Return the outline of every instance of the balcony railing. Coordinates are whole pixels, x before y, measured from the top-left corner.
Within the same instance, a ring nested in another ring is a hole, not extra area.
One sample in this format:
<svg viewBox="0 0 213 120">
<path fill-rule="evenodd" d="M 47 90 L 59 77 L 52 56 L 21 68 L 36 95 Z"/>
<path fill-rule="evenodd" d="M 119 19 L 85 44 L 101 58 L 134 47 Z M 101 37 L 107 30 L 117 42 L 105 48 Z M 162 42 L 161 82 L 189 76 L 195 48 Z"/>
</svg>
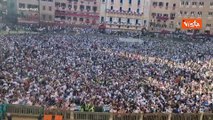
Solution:
<svg viewBox="0 0 213 120">
<path fill-rule="evenodd" d="M 69 16 L 82 17 L 96 18 L 99 18 L 99 14 L 97 13 L 91 13 L 77 12 L 66 11 L 62 11 L 56 10 L 55 13 L 56 16 Z"/>
<path fill-rule="evenodd" d="M 128 15 L 141 16 L 144 14 L 142 13 L 140 13 L 131 11 L 117 10 L 109 10 L 109 8 L 106 12 L 108 13 L 115 14 Z"/>
<path fill-rule="evenodd" d="M 20 105 L 4 105 L 0 107 L 3 108 L 2 111 L 3 114 L 0 115 L 0 117 L 6 116 L 7 113 L 10 113 L 13 119 L 19 118 L 28 119 L 37 119 L 39 115 L 43 116 L 44 114 L 54 116 L 58 115 L 62 115 L 63 116 L 63 120 L 213 120 L 213 113 L 185 113 L 181 114 L 167 113 L 146 113 L 148 114 L 140 113 L 133 113 L 129 114 L 123 113 L 110 113 L 98 112 L 100 113 L 94 112 L 77 112 L 66 110 L 54 109 L 45 109 L 41 107 L 28 106 Z"/>
<path fill-rule="evenodd" d="M 162 20 L 166 21 L 170 18 L 167 16 L 157 16 L 156 19 L 158 20 Z"/>
<path fill-rule="evenodd" d="M 19 18 L 18 16 L 18 22 L 23 23 L 38 23 L 39 21 L 39 17 L 37 16 L 30 16 L 24 17 L 20 16 Z"/>
</svg>

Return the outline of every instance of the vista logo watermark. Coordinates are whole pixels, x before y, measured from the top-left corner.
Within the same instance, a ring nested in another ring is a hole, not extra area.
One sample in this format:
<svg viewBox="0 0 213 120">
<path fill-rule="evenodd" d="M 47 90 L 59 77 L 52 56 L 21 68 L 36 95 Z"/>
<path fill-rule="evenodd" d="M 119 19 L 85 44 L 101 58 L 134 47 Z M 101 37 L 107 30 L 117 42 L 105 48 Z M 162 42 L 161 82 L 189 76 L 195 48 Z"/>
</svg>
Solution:
<svg viewBox="0 0 213 120">
<path fill-rule="evenodd" d="M 183 19 L 182 22 L 182 29 L 202 29 L 202 19 Z"/>
</svg>

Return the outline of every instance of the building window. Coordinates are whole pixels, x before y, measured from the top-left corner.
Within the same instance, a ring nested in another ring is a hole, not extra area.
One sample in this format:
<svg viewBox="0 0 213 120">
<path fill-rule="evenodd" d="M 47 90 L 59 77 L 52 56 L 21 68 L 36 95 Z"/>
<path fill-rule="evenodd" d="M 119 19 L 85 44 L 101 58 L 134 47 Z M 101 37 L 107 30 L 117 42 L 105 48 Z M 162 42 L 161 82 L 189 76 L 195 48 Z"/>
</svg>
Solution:
<svg viewBox="0 0 213 120">
<path fill-rule="evenodd" d="M 23 3 L 19 3 L 19 8 L 25 8 L 25 4 Z"/>
<path fill-rule="evenodd" d="M 113 6 L 111 6 L 111 10 L 113 10 Z"/>
<path fill-rule="evenodd" d="M 49 15 L 49 21 L 52 21 L 52 17 L 53 16 Z"/>
<path fill-rule="evenodd" d="M 202 12 L 200 10 L 198 13 L 199 16 L 202 16 Z"/>
<path fill-rule="evenodd" d="M 130 24 L 130 19 L 128 17 L 127 22 L 127 24 Z"/>
<path fill-rule="evenodd" d="M 90 6 L 86 6 L 86 10 L 89 11 L 91 10 L 91 7 Z"/>
<path fill-rule="evenodd" d="M 157 13 L 158 18 L 160 16 L 162 16 L 162 13 Z"/>
<path fill-rule="evenodd" d="M 63 9 L 67 8 L 66 7 L 66 4 L 65 3 L 61 3 L 62 10 Z"/>
<path fill-rule="evenodd" d="M 61 16 L 61 20 L 65 20 L 67 18 L 65 16 Z"/>
<path fill-rule="evenodd" d="M 153 5 L 154 7 L 157 6 L 157 2 L 153 2 Z"/>
<path fill-rule="evenodd" d="M 120 19 L 119 17 L 118 22 L 121 23 L 121 18 Z"/>
<path fill-rule="evenodd" d="M 120 0 L 120 3 L 123 4 L 123 0 Z"/>
<path fill-rule="evenodd" d="M 132 0 L 129 0 L 129 4 L 132 4 Z"/>
<path fill-rule="evenodd" d="M 137 9 L 137 13 L 140 13 L 140 9 Z"/>
<path fill-rule="evenodd" d="M 141 2 L 139 1 L 141 0 L 138 0 L 138 4 L 139 6 Z"/>
<path fill-rule="evenodd" d="M 114 3 L 114 0 L 111 0 L 111 3 Z"/>
<path fill-rule="evenodd" d="M 212 7 L 213 6 L 213 2 L 210 2 L 210 6 Z"/>
<path fill-rule="evenodd" d="M 68 9 L 71 10 L 72 6 L 73 5 L 68 5 Z"/>
<path fill-rule="evenodd" d="M 46 9 L 44 5 L 43 8 L 44 11 Z"/>
<path fill-rule="evenodd" d="M 130 9 L 129 7 L 128 12 L 131 12 L 131 8 Z"/>
<path fill-rule="evenodd" d="M 60 3 L 59 2 L 55 2 L 55 6 L 58 7 L 60 7 Z"/>
<path fill-rule="evenodd" d="M 156 13 L 152 13 L 152 16 L 155 17 L 156 15 Z"/>
<path fill-rule="evenodd" d="M 181 3 L 182 7 L 184 5 L 184 1 L 182 1 Z"/>
<path fill-rule="evenodd" d="M 101 17 L 101 22 L 104 22 L 104 17 Z"/>
<path fill-rule="evenodd" d="M 211 27 L 211 24 L 206 24 L 206 27 Z"/>
<path fill-rule="evenodd" d="M 175 13 L 171 13 L 170 15 L 170 19 L 173 20 L 175 19 Z"/>
<path fill-rule="evenodd" d="M 84 19 L 83 18 L 79 18 L 79 21 L 82 22 L 83 22 Z"/>
<path fill-rule="evenodd" d="M 110 21 L 112 24 L 112 17 L 110 17 Z"/>
<path fill-rule="evenodd" d="M 106 0 L 102 0 L 103 4 L 105 1 Z"/>
<path fill-rule="evenodd" d="M 192 2 L 192 5 L 196 6 L 197 4 L 197 2 Z"/>
<path fill-rule="evenodd" d="M 163 2 L 159 2 L 159 7 L 163 7 Z"/>
<path fill-rule="evenodd" d="M 74 6 L 74 10 L 76 11 L 77 10 L 77 6 L 75 4 Z"/>
<path fill-rule="evenodd" d="M 74 17 L 73 20 L 76 21 L 77 21 L 77 17 Z"/>
<path fill-rule="evenodd" d="M 138 20 L 137 18 L 135 24 L 137 25 L 138 24 Z"/>
<path fill-rule="evenodd" d="M 96 12 L 97 11 L 97 7 L 93 7 L 93 11 Z"/>
<path fill-rule="evenodd" d="M 191 15 L 194 16 L 195 12 L 193 11 L 192 10 Z"/>
<path fill-rule="evenodd" d="M 176 4 L 173 4 L 173 10 L 175 10 L 176 6 Z"/>
<path fill-rule="evenodd" d="M 187 11 L 185 11 L 184 14 L 187 15 Z"/>
<path fill-rule="evenodd" d="M 208 12 L 209 17 L 210 16 L 213 16 L 213 12 Z"/>
<path fill-rule="evenodd" d="M 71 21 L 71 17 L 67 17 L 67 20 L 70 21 Z"/>
<path fill-rule="evenodd" d="M 122 11 L 122 7 L 120 7 L 120 11 Z"/>
<path fill-rule="evenodd" d="M 144 25 L 146 25 L 147 21 L 145 19 L 144 21 Z"/>
<path fill-rule="evenodd" d="M 190 4 L 186 1 L 185 5 L 188 6 Z"/>
<path fill-rule="evenodd" d="M 167 17 L 168 17 L 168 14 L 165 14 L 162 16 Z"/>
<path fill-rule="evenodd" d="M 166 9 L 168 9 L 169 3 L 167 1 L 166 5 Z"/>
<path fill-rule="evenodd" d="M 80 5 L 80 10 L 83 11 L 84 9 L 84 5 Z"/>
<path fill-rule="evenodd" d="M 49 7 L 49 11 L 52 11 L 52 7 L 50 5 Z"/>
<path fill-rule="evenodd" d="M 204 6 L 204 2 L 199 2 L 200 7 L 201 6 Z"/>
</svg>

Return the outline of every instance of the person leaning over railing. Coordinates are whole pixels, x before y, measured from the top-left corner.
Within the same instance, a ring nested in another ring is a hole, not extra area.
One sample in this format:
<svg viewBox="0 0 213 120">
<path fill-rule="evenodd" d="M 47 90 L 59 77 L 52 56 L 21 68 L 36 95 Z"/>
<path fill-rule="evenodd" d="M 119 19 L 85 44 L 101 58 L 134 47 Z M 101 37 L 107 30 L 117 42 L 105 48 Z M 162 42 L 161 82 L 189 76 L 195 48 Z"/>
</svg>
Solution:
<svg viewBox="0 0 213 120">
<path fill-rule="evenodd" d="M 81 111 L 84 112 L 94 112 L 94 106 L 90 104 L 85 104 L 81 106 Z"/>
</svg>

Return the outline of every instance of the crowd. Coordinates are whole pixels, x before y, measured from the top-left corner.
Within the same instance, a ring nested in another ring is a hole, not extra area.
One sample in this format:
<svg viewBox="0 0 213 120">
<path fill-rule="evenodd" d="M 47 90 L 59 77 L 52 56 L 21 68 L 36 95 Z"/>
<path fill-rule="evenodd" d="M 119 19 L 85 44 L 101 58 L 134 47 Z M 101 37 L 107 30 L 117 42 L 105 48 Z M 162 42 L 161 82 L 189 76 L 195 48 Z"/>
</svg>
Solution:
<svg viewBox="0 0 213 120">
<path fill-rule="evenodd" d="M 131 112 L 137 113 L 142 112 L 146 113 L 165 112 L 183 113 L 212 112 L 213 108 L 213 41 L 208 41 L 203 43 L 193 42 L 182 42 L 170 40 L 160 40 L 156 38 L 141 38 L 140 42 L 130 42 L 120 41 L 118 37 L 93 33 L 91 34 L 82 31 L 75 34 L 40 34 L 4 35 L 0 36 L 0 47 L 1 51 L 0 68 L 0 103 L 18 104 L 39 106 L 43 106 L 47 108 L 57 108 L 75 110 L 82 110 L 82 106 L 95 106 L 102 107 L 104 111 L 128 113 Z"/>
</svg>

